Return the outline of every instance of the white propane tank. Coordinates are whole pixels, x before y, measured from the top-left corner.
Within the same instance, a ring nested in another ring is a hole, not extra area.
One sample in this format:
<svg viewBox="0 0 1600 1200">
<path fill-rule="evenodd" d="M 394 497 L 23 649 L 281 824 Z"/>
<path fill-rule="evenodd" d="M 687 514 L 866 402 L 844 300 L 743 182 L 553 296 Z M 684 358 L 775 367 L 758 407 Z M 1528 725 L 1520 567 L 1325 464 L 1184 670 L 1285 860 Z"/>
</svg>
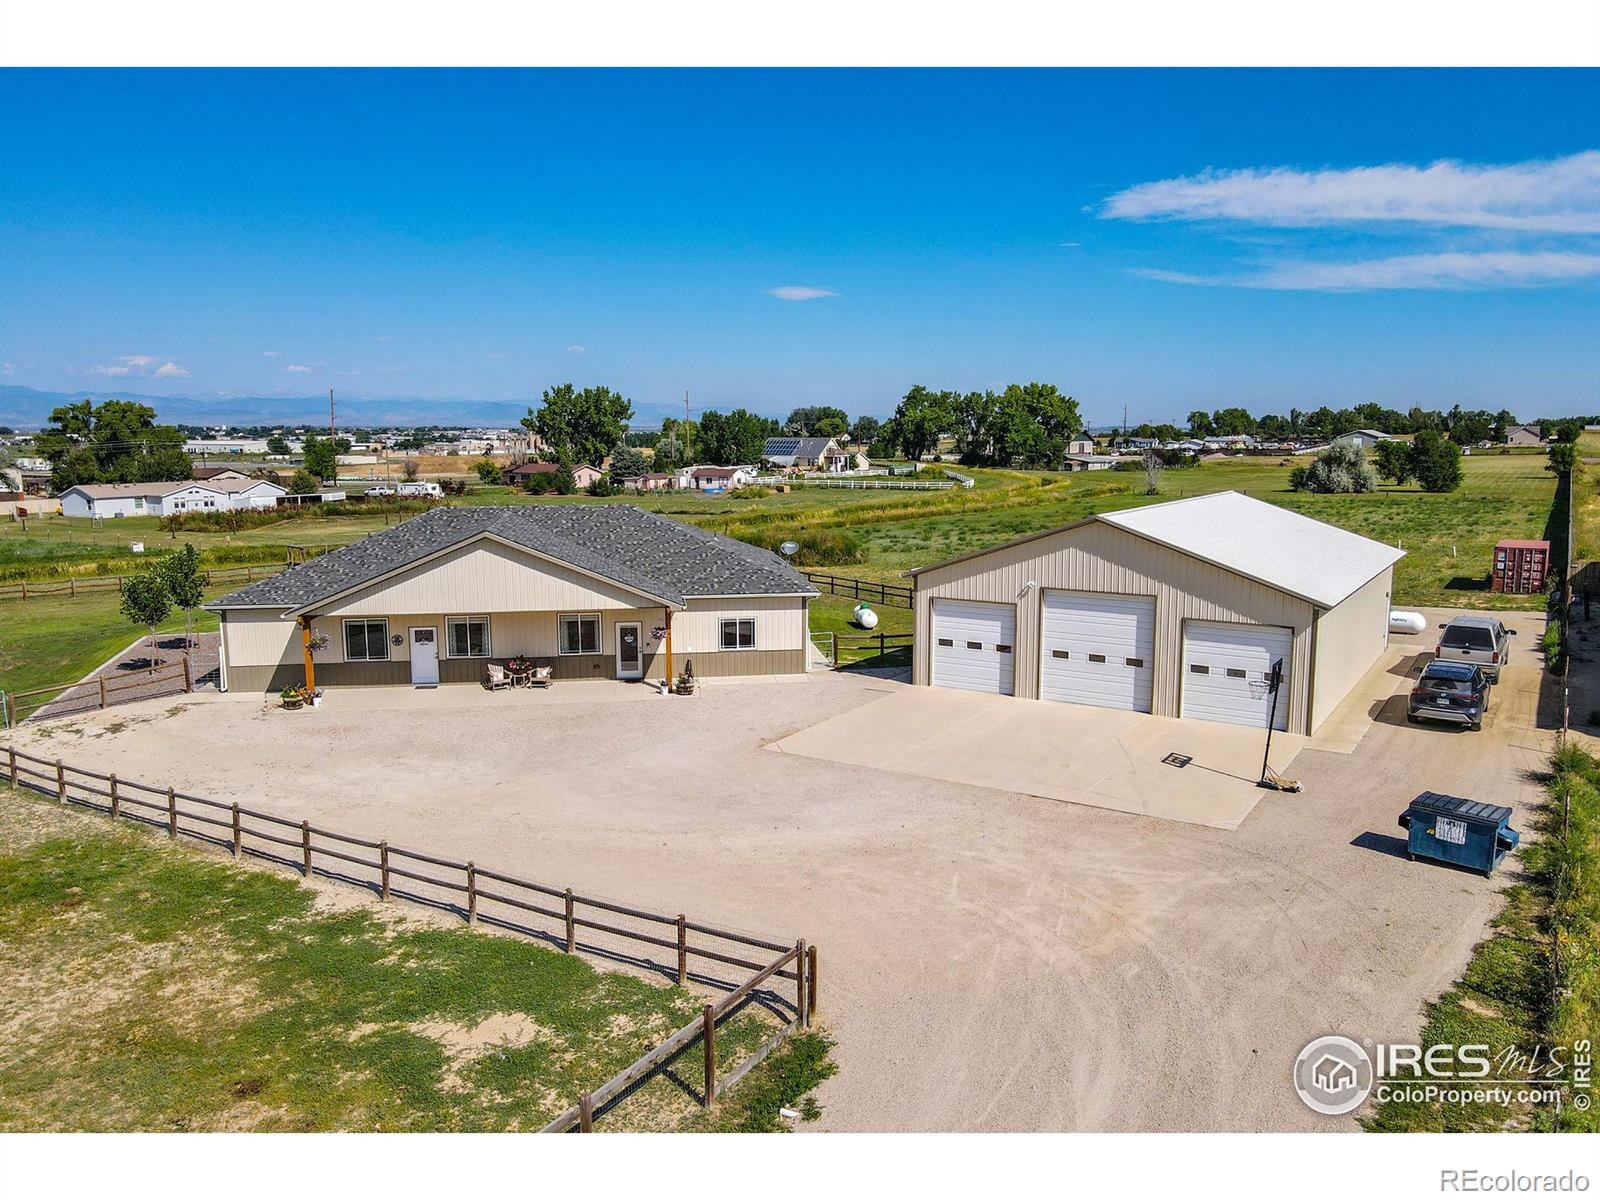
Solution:
<svg viewBox="0 0 1600 1200">
<path fill-rule="evenodd" d="M 856 624 L 863 629 L 870 630 L 875 628 L 879 620 L 878 616 L 865 602 L 857 604 L 853 610 L 853 617 Z"/>
<path fill-rule="evenodd" d="M 1424 632 L 1427 626 L 1426 618 L 1421 613 L 1405 610 L 1391 610 L 1389 617 L 1389 632 L 1399 633 L 1420 634 Z"/>
</svg>

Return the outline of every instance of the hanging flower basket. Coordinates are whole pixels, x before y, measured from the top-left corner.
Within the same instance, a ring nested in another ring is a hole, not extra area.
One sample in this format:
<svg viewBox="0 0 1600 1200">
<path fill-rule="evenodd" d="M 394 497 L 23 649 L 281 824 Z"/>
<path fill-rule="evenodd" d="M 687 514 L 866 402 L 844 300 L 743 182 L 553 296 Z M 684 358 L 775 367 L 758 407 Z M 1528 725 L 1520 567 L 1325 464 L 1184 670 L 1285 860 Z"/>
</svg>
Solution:
<svg viewBox="0 0 1600 1200">
<path fill-rule="evenodd" d="M 314 653 L 319 652 L 327 648 L 330 643 L 330 639 L 328 635 L 324 633 L 316 633 L 309 638 L 306 644 L 309 649 Z"/>
<path fill-rule="evenodd" d="M 651 639 L 656 642 L 661 642 L 666 638 L 668 630 L 666 626 L 659 625 L 652 628 L 651 633 Z"/>
</svg>

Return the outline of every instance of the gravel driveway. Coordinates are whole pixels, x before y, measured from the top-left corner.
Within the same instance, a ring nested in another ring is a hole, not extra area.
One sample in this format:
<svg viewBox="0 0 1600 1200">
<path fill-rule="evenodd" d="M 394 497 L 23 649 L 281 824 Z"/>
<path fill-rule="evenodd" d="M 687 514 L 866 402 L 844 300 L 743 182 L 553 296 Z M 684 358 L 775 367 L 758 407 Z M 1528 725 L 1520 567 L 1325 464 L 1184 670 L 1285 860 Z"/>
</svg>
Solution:
<svg viewBox="0 0 1600 1200">
<path fill-rule="evenodd" d="M 467 689 L 333 693 L 319 710 L 291 715 L 246 698 L 194 696 L 169 716 L 166 702 L 53 723 L 49 754 L 226 800 L 254 800 L 352 832 L 380 835 L 671 912 L 684 911 L 778 937 L 804 936 L 821 947 L 821 1012 L 837 1034 L 840 1073 L 822 1088 L 823 1128 L 862 1130 L 1187 1130 L 1354 1129 L 1352 1118 L 1320 1118 L 1301 1106 L 1289 1084 L 1292 1059 L 1313 1035 L 1406 1038 L 1418 1031 L 1421 1006 L 1452 982 L 1492 915 L 1514 859 L 1495 881 L 1406 861 L 1395 817 L 1424 786 L 1516 806 L 1522 828 L 1546 738 L 1535 730 L 1537 618 L 1524 625 L 1487 729 L 1478 734 L 1404 724 L 1404 677 L 1353 755 L 1304 750 L 1293 765 L 1305 793 L 1267 796 L 1237 831 L 1204 828 L 774 752 L 766 744 L 881 697 L 896 681 L 844 674 L 711 686 L 693 700 L 661 699 L 636 688 L 510 696 Z M 1061 737 L 1073 737 L 1072 711 L 1062 706 Z"/>
</svg>

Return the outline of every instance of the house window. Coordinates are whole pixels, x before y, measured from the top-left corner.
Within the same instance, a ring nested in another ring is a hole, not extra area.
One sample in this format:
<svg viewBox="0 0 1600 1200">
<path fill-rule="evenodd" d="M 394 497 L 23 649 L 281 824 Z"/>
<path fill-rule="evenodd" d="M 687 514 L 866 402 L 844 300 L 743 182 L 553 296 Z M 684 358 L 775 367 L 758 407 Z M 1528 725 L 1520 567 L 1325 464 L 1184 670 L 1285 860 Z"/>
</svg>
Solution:
<svg viewBox="0 0 1600 1200">
<path fill-rule="evenodd" d="M 488 616 L 447 618 L 447 656 L 453 658 L 490 657 L 490 626 Z"/>
<path fill-rule="evenodd" d="M 720 624 L 720 649 L 725 650 L 755 649 L 756 644 L 755 620 L 751 618 L 723 619 Z"/>
<path fill-rule="evenodd" d="M 558 653 L 563 656 L 594 654 L 600 653 L 600 618 L 598 614 L 565 614 L 558 617 L 559 635 Z"/>
<path fill-rule="evenodd" d="M 387 660 L 389 656 L 387 618 L 344 620 L 345 654 L 346 661 L 370 661 Z"/>
</svg>

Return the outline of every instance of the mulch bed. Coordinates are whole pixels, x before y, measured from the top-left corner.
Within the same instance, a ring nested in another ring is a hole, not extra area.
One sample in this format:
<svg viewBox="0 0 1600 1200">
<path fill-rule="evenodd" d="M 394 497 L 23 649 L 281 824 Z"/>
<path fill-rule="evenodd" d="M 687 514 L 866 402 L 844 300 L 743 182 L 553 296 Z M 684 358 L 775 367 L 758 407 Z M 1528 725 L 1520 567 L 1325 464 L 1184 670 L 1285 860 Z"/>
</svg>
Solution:
<svg viewBox="0 0 1600 1200">
<path fill-rule="evenodd" d="M 99 676 L 117 687 L 110 695 L 111 705 L 165 695 L 184 694 L 183 678 L 174 669 L 181 661 L 185 645 L 183 634 L 172 634 L 157 637 L 156 679 L 141 685 L 134 683 L 151 672 L 149 639 L 142 639 L 121 656 L 25 719 L 45 719 L 75 714 L 98 709 L 100 704 Z M 194 689 L 217 688 L 219 675 L 219 633 L 195 633 L 189 651 Z"/>
</svg>

